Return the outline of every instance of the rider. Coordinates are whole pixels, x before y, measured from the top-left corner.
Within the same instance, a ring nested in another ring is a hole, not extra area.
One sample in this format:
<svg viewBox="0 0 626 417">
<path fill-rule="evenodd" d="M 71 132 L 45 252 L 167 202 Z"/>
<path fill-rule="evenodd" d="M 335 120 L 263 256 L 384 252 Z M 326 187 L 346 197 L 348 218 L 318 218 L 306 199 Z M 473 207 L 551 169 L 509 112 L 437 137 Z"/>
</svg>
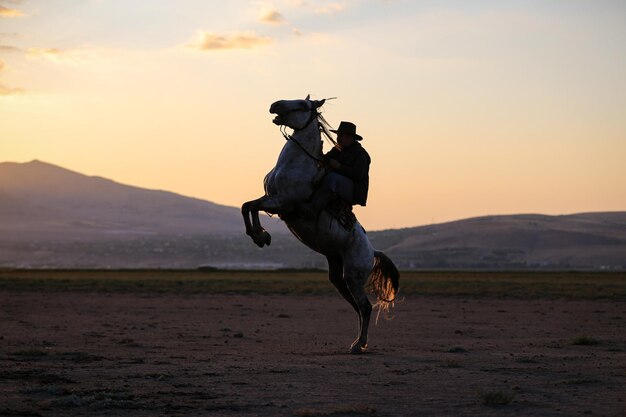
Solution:
<svg viewBox="0 0 626 417">
<path fill-rule="evenodd" d="M 337 196 L 351 205 L 358 204 L 365 207 L 367 198 L 369 185 L 369 167 L 371 160 L 369 155 L 360 143 L 362 137 L 356 133 L 356 125 L 350 122 L 342 121 L 337 130 L 330 130 L 337 134 L 337 146 L 325 154 L 324 158 L 330 170 L 324 177 L 320 186 L 314 194 L 310 203 L 304 204 L 304 212 L 309 215 L 314 215 L 324 208 Z"/>
</svg>

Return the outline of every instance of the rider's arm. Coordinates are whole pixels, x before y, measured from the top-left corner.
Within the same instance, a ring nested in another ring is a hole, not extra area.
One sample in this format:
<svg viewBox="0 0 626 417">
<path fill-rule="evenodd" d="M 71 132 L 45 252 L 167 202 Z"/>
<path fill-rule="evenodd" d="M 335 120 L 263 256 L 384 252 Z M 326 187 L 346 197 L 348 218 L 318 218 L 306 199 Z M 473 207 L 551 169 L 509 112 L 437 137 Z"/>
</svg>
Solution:
<svg viewBox="0 0 626 417">
<path fill-rule="evenodd" d="M 350 178 L 354 181 L 360 181 L 364 179 L 368 176 L 370 162 L 371 162 L 369 155 L 365 152 L 361 152 L 355 160 L 353 165 L 350 166 L 345 164 L 341 164 L 338 170 L 339 173 Z"/>
</svg>

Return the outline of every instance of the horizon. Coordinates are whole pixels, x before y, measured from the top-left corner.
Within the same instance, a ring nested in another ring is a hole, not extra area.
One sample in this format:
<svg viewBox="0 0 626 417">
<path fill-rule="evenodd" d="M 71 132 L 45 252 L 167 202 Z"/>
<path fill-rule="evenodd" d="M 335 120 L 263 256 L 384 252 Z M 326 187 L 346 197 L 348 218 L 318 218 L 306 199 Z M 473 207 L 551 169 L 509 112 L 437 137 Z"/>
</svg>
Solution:
<svg viewBox="0 0 626 417">
<path fill-rule="evenodd" d="M 430 225 L 476 217 L 521 214 L 559 215 L 626 210 L 626 119 L 622 115 L 626 102 L 626 4 L 608 1 L 529 4 L 521 1 L 487 2 L 332 1 L 311 3 L 289 0 L 237 1 L 217 4 L 195 0 L 172 3 L 141 0 L 136 2 L 0 1 L 0 113 L 0 160 L 22 163 L 36 159 L 90 176 L 98 176 L 131 186 L 166 191 L 235 208 L 263 194 L 262 177 L 273 167 L 284 141 L 267 110 L 278 99 L 339 97 L 324 106 L 324 116 L 335 128 L 342 119 L 354 122 L 372 159 L 368 207 L 355 206 L 355 214 L 367 229 L 380 230 Z"/>
<path fill-rule="evenodd" d="M 441 225 L 442 224 L 489 217 L 520 216 L 544 216 L 555 217 L 593 214 L 612 213 L 619 213 L 626 212 L 626 210 L 617 210 L 614 211 L 573 212 L 569 213 L 550 214 L 534 212 L 501 214 L 499 213 L 491 213 L 474 216 L 448 220 L 441 222 L 411 225 L 394 228 L 374 229 L 369 230 L 372 232 L 378 232 L 390 230 L 395 230 L 416 228 Z M 53 168 L 71 172 L 76 175 L 85 176 L 91 178 L 98 178 L 110 181 L 121 186 L 127 186 L 144 190 L 168 193 L 172 193 L 184 198 L 199 199 L 203 201 L 229 208 L 239 209 L 239 207 L 227 205 L 215 200 L 209 200 L 197 197 L 181 194 L 171 190 L 146 188 L 139 185 L 122 183 L 113 178 L 104 177 L 100 175 L 84 173 L 74 170 L 69 167 L 64 167 L 50 162 L 37 159 L 25 162 L 7 161 L 0 161 L 0 165 L 5 164 L 11 164 L 26 165 L 36 163 L 52 166 Z"/>
</svg>

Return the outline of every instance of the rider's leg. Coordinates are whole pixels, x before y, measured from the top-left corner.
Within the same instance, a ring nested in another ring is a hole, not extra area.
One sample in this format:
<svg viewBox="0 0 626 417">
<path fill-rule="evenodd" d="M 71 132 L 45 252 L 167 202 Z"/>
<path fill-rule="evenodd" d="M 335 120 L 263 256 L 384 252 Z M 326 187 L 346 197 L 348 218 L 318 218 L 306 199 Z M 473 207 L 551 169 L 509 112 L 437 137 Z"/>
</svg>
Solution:
<svg viewBox="0 0 626 417">
<path fill-rule="evenodd" d="M 349 178 L 343 175 L 339 174 L 335 172 L 330 172 L 324 179 L 324 185 L 346 202 L 352 204 L 353 198 L 353 191 L 354 185 L 353 181 Z"/>
<path fill-rule="evenodd" d="M 335 172 L 329 172 L 324 178 L 323 182 L 313 195 L 309 203 L 303 204 L 302 211 L 307 215 L 313 216 L 328 206 L 335 196 L 338 196 L 342 199 L 351 204 L 353 196 L 353 183 L 351 179 Z"/>
</svg>

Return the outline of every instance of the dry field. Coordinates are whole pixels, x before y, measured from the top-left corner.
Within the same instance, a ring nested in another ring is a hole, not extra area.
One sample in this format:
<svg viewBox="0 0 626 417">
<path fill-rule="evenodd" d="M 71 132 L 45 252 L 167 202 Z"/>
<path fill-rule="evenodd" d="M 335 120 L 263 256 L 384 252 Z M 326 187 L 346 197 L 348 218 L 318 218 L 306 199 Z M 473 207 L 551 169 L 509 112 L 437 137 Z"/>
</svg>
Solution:
<svg viewBox="0 0 626 417">
<path fill-rule="evenodd" d="M 320 272 L 72 271 L 0 271 L 0 415 L 57 416 L 80 415 L 133 416 L 177 415 L 246 416 L 626 416 L 626 273 L 403 273 L 401 280 L 401 301 L 396 304 L 393 320 L 382 320 L 370 329 L 370 352 L 359 356 L 345 353 L 356 334 L 357 318 Z"/>
</svg>

